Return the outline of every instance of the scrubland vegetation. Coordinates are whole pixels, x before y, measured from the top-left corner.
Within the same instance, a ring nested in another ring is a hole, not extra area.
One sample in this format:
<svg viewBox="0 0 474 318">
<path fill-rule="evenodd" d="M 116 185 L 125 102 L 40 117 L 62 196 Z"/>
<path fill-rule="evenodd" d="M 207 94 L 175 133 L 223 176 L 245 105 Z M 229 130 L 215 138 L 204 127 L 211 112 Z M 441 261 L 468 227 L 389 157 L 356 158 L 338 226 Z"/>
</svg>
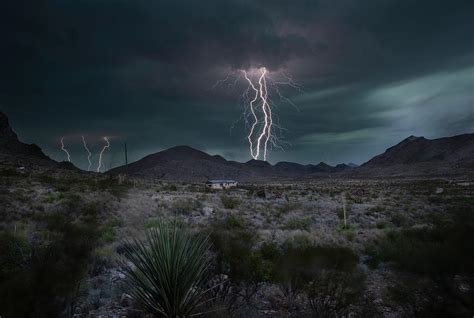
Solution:
<svg viewBox="0 0 474 318">
<path fill-rule="evenodd" d="M 198 314 L 210 317 L 349 317 L 473 316 L 474 308 L 474 185 L 447 180 L 319 180 L 296 183 L 247 184 L 225 191 L 208 190 L 202 185 L 109 177 L 104 175 L 20 173 L 13 170 L 2 170 L 0 177 L 0 315 L 7 317 L 78 317 L 113 316 L 144 317 L 148 314 L 171 317 Z"/>
</svg>

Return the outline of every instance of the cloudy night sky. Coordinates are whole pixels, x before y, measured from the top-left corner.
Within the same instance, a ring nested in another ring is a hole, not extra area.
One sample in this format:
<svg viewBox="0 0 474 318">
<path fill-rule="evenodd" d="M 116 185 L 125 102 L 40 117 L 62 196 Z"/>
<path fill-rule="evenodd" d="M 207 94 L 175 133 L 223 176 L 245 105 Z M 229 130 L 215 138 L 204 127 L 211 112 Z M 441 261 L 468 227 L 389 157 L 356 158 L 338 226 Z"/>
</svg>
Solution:
<svg viewBox="0 0 474 318">
<path fill-rule="evenodd" d="M 85 136 L 94 154 L 103 146 L 102 136 L 110 136 L 111 148 L 104 159 L 107 168 L 123 164 L 123 142 L 128 144 L 130 161 L 176 145 L 187 145 L 234 160 L 245 161 L 251 159 L 246 134 L 249 124 L 245 119 L 242 95 L 247 86 L 240 72 L 265 67 L 276 80 L 287 74 L 304 89 L 282 86 L 281 91 L 294 105 L 272 94 L 273 110 L 279 123 L 282 149 L 274 147 L 269 154 L 269 162 L 330 163 L 353 162 L 360 164 L 410 135 L 434 138 L 474 132 L 474 1 L 346 0 L 218 0 L 186 1 L 140 0 L 11 0 L 0 3 L 0 106 L 23 141 L 38 144 L 52 159 L 65 160 L 58 144 L 62 135 L 75 163 L 82 168 L 86 167 L 86 155 L 81 146 L 81 135 Z M 228 76 L 228 82 L 213 85 Z"/>
</svg>

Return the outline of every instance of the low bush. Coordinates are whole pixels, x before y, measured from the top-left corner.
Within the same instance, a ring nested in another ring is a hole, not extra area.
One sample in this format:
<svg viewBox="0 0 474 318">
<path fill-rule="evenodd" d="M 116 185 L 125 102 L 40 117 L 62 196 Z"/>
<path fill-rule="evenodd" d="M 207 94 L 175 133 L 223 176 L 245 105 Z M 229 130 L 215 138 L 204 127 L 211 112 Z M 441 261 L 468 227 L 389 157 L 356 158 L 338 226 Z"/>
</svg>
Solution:
<svg viewBox="0 0 474 318">
<path fill-rule="evenodd" d="M 92 253 L 99 241 L 99 228 L 97 219 L 76 219 L 68 213 L 55 212 L 49 214 L 40 221 L 44 227 L 40 237 L 30 240 L 15 234 L 4 232 L 0 232 L 0 315 L 7 317 L 55 317 L 72 315 L 78 284 L 86 273 L 92 258 Z"/>
<path fill-rule="evenodd" d="M 432 216 L 433 224 L 420 228 L 414 228 L 388 232 L 385 236 L 368 245 L 366 251 L 369 256 L 369 264 L 376 267 L 379 262 L 391 262 L 400 270 L 413 273 L 423 278 L 431 280 L 437 289 L 438 297 L 430 297 L 434 300 L 427 307 L 437 308 L 441 306 L 444 312 L 451 311 L 450 316 L 459 311 L 472 312 L 474 305 L 473 297 L 466 301 L 466 295 L 461 295 L 455 285 L 454 276 L 465 277 L 474 281 L 474 232 L 474 215 L 471 209 L 453 211 L 452 217 L 438 217 Z M 470 292 L 474 297 L 474 291 L 470 288 Z"/>
<path fill-rule="evenodd" d="M 222 195 L 220 199 L 225 209 L 233 209 L 237 208 L 241 203 L 241 201 L 239 198 L 226 195 Z"/>
<path fill-rule="evenodd" d="M 188 215 L 193 211 L 197 209 L 202 208 L 202 203 L 199 201 L 195 199 L 190 198 L 187 198 L 183 199 L 179 199 L 174 201 L 171 206 L 172 211 L 177 214 Z"/>
<path fill-rule="evenodd" d="M 307 231 L 309 230 L 311 226 L 312 220 L 311 218 L 291 218 L 284 224 L 282 228 L 288 230 L 303 230 Z"/>
</svg>

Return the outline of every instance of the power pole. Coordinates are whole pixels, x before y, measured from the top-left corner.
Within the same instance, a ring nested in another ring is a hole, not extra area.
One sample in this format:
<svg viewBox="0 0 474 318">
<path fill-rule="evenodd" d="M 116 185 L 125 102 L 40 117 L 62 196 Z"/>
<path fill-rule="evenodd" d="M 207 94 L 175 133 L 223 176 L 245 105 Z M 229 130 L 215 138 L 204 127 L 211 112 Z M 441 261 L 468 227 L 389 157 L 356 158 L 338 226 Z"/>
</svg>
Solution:
<svg viewBox="0 0 474 318">
<path fill-rule="evenodd" d="M 128 172 L 128 158 L 127 145 L 128 144 L 124 143 L 124 148 L 125 160 L 126 172 Z"/>
</svg>

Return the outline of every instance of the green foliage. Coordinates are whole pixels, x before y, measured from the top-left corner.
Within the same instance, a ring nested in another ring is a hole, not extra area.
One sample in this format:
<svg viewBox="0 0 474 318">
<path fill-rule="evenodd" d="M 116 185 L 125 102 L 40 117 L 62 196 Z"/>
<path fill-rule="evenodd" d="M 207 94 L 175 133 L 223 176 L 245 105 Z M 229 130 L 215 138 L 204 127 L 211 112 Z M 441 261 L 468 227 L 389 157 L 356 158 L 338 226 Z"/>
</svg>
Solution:
<svg viewBox="0 0 474 318">
<path fill-rule="evenodd" d="M 311 309 L 316 316 L 322 316 L 340 314 L 356 301 L 362 295 L 364 288 L 363 284 L 365 277 L 357 268 L 358 260 L 357 254 L 349 248 L 336 246 L 318 246 L 296 243 L 284 245 L 278 256 L 272 256 L 272 261 L 275 265 L 273 269 L 273 281 L 279 284 L 281 290 L 290 304 L 294 302 L 298 294 L 304 293 Z"/>
<path fill-rule="evenodd" d="M 185 199 L 180 199 L 173 201 L 171 208 L 174 213 L 184 215 L 188 215 L 194 210 L 201 208 L 202 206 L 201 202 L 195 199 L 189 198 L 183 198 Z"/>
<path fill-rule="evenodd" d="M 279 216 L 283 214 L 286 214 L 290 212 L 299 208 L 301 208 L 302 204 L 298 202 L 285 202 L 278 208 L 277 215 Z"/>
<path fill-rule="evenodd" d="M 416 292 L 425 294 L 429 301 L 425 309 L 429 310 L 424 314 L 432 313 L 441 310 L 448 316 L 455 316 L 462 312 L 471 312 L 474 308 L 474 291 L 470 289 L 469 296 L 460 292 L 458 287 L 456 287 L 454 277 L 465 277 L 469 280 L 474 281 L 474 230 L 474 215 L 471 208 L 464 210 L 453 211 L 452 217 L 447 217 L 449 213 L 439 218 L 433 216 L 433 225 L 420 228 L 414 228 L 397 231 L 391 231 L 384 237 L 367 246 L 366 251 L 369 256 L 369 264 L 375 266 L 381 262 L 391 262 L 400 270 L 407 271 L 432 281 L 432 291 L 422 290 Z"/>
<path fill-rule="evenodd" d="M 454 220 L 436 220 L 436 223 L 431 227 L 416 228 L 390 232 L 383 238 L 377 241 L 372 245 L 367 248 L 373 264 L 381 262 L 392 261 L 401 269 L 416 273 L 434 275 L 473 272 L 474 266 L 474 247 L 471 243 L 474 239 L 474 218 L 472 212 L 465 211 L 455 215 Z"/>
<path fill-rule="evenodd" d="M 55 212 L 47 215 L 41 221 L 44 227 L 42 240 L 29 241 L 25 238 L 8 232 L 0 232 L 0 315 L 7 317 L 56 317 L 71 314 L 71 310 L 78 284 L 87 271 L 90 262 L 92 258 L 92 252 L 97 245 L 99 236 L 99 227 L 96 219 L 91 218 L 84 220 L 75 219 L 68 213 Z"/>
<path fill-rule="evenodd" d="M 230 216 L 222 223 L 218 223 L 213 225 L 210 236 L 213 244 L 213 249 L 216 254 L 217 268 L 218 272 L 228 274 L 234 282 L 248 282 L 257 283 L 265 279 L 264 268 L 260 261 L 261 257 L 259 252 L 253 248 L 256 244 L 257 236 L 254 232 L 248 230 L 240 223 L 234 223 L 235 218 Z"/>
<path fill-rule="evenodd" d="M 164 189 L 166 191 L 173 191 L 173 192 L 178 190 L 177 186 L 174 184 L 169 184 L 165 186 Z"/>
<path fill-rule="evenodd" d="M 154 315 L 169 317 L 186 317 L 199 314 L 198 310 L 204 305 L 207 292 L 204 286 L 208 278 L 210 263 L 208 256 L 210 245 L 208 237 L 194 235 L 176 222 L 170 223 L 160 222 L 158 226 L 148 231 L 145 240 L 132 240 L 125 243 L 124 248 L 124 257 L 134 266 L 124 265 L 124 270 L 127 276 L 130 295 L 148 312 Z"/>
<path fill-rule="evenodd" d="M 315 317 L 345 316 L 349 314 L 349 306 L 358 302 L 362 295 L 365 289 L 365 276 L 362 272 L 355 270 L 344 271 L 329 269 L 323 269 L 314 275 L 312 280 L 305 286 L 306 295 L 309 305 Z"/>
<path fill-rule="evenodd" d="M 336 227 L 338 231 L 342 231 L 351 230 L 352 228 L 352 226 L 350 224 L 338 223 Z"/>
<path fill-rule="evenodd" d="M 105 226 L 102 228 L 101 235 L 101 240 L 106 243 L 111 243 L 115 241 L 117 236 L 117 232 L 115 227 L 111 226 Z"/>
<path fill-rule="evenodd" d="M 223 228 L 230 230 L 235 229 L 239 229 L 243 230 L 247 228 L 247 224 L 244 218 L 238 215 L 232 214 L 230 215 L 229 215 L 223 220 L 222 224 Z"/>
<path fill-rule="evenodd" d="M 385 229 L 389 226 L 388 223 L 383 220 L 378 220 L 375 225 L 376 225 L 376 228 L 379 229 Z"/>
<path fill-rule="evenodd" d="M 237 208 L 241 203 L 241 201 L 239 198 L 226 195 L 222 195 L 220 199 L 225 209 L 233 209 Z"/>
<path fill-rule="evenodd" d="M 392 215 L 390 220 L 392 224 L 393 224 L 397 227 L 401 227 L 405 226 L 409 223 L 409 219 L 408 221 L 407 217 L 400 213 L 396 213 Z"/>
<path fill-rule="evenodd" d="M 150 229 L 156 227 L 158 227 L 160 223 L 160 222 L 158 218 L 150 218 L 150 220 L 149 218 L 145 224 L 145 228 L 147 229 Z"/>
<path fill-rule="evenodd" d="M 284 224 L 282 228 L 288 230 L 303 230 L 308 231 L 310 228 L 312 223 L 312 219 L 310 218 L 291 218 Z"/>
</svg>

